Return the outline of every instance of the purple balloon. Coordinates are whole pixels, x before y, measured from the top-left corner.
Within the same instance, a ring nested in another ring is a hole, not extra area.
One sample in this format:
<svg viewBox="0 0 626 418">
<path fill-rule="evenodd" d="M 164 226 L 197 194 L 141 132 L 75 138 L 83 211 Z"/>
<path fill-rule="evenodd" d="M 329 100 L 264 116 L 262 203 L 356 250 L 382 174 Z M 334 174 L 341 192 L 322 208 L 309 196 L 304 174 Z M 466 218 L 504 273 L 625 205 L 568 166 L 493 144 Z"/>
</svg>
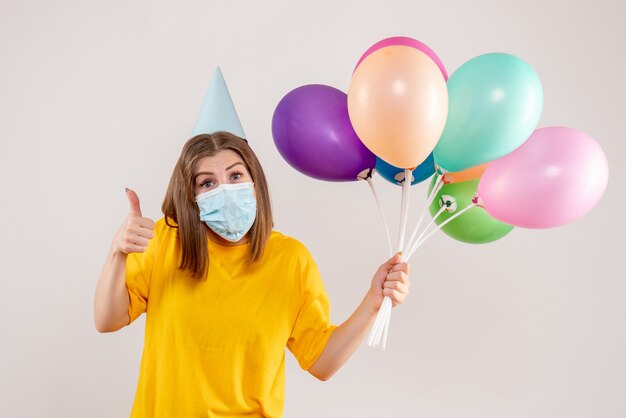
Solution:
<svg viewBox="0 0 626 418">
<path fill-rule="evenodd" d="M 347 96 L 344 92 L 326 85 L 305 85 L 292 90 L 278 103 L 273 116 L 272 131 L 275 144 L 282 157 L 294 168 L 307 176 L 326 181 L 354 181 L 367 170 L 375 168 L 376 156 L 366 148 L 354 131 L 348 115 Z"/>
</svg>

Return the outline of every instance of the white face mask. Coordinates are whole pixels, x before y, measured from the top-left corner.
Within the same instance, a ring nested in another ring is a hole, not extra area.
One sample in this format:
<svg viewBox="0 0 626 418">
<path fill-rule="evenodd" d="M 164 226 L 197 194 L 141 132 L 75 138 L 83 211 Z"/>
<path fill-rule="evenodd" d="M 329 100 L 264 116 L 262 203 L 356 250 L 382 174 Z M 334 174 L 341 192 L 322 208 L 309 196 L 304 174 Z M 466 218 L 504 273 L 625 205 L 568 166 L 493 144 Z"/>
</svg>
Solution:
<svg viewBox="0 0 626 418">
<path fill-rule="evenodd" d="M 228 184 L 223 184 L 214 189 L 196 196 L 196 202 L 200 210 L 200 219 L 207 224 L 208 227 L 223 238 L 231 242 L 238 242 L 251 229 L 256 217 L 256 202 L 253 191 L 255 185 L 251 182 Z"/>
</svg>

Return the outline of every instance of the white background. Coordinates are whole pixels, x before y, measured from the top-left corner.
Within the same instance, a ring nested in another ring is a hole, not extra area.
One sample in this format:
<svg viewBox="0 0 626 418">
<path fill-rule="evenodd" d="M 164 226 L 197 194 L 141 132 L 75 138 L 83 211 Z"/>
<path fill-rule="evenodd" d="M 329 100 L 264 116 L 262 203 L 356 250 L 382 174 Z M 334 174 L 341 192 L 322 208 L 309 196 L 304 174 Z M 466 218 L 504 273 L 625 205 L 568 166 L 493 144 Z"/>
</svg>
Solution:
<svg viewBox="0 0 626 418">
<path fill-rule="evenodd" d="M 523 58 L 537 71 L 543 83 L 545 100 L 540 126 L 559 125 L 577 128 L 596 138 L 608 156 L 611 171 L 608 189 L 597 207 L 580 221 L 552 230 L 519 230 L 490 245 L 462 244 L 439 233 L 412 258 L 412 292 L 406 303 L 394 311 L 386 352 L 362 346 L 344 368 L 328 382 L 319 382 L 300 369 L 289 352 L 285 417 L 517 417 L 620 418 L 626 416 L 626 311 L 624 199 L 625 30 L 623 1 L 392 1 L 241 2 L 233 1 L 56 1 L 0 0 L 0 415 L 7 417 L 128 417 L 134 395 L 142 348 L 144 319 L 114 334 L 97 334 L 92 321 L 93 291 L 112 236 L 128 210 L 124 187 L 137 190 L 146 216 L 160 218 L 160 206 L 173 165 L 194 124 L 214 67 L 220 64 L 248 138 L 264 166 L 270 183 L 277 229 L 304 242 L 316 258 L 331 300 L 333 322 L 342 322 L 359 303 L 378 264 L 386 258 L 386 242 L 372 197 L 365 183 L 326 183 L 305 177 L 283 162 L 271 138 L 271 118 L 278 101 L 289 91 L 304 84 L 321 83 L 347 90 L 354 65 L 368 46 L 388 36 L 407 35 L 431 45 L 451 73 L 464 62 L 485 52 L 507 52 Z M 392 226 L 398 223 L 400 189 L 378 178 L 377 182 Z M 425 200 L 424 184 L 413 188 L 411 217 L 415 220 Z"/>
</svg>

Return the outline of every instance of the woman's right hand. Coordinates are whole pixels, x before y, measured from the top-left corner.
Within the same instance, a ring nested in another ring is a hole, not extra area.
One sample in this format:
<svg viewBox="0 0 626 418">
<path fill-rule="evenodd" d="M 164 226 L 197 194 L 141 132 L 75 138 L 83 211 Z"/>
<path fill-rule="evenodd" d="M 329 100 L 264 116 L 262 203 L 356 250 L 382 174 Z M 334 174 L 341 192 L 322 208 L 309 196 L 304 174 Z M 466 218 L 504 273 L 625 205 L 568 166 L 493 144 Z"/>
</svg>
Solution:
<svg viewBox="0 0 626 418">
<path fill-rule="evenodd" d="M 148 246 L 149 240 L 153 238 L 154 234 L 155 222 L 148 218 L 142 216 L 139 199 L 136 193 L 132 190 L 126 189 L 127 196 L 130 206 L 130 211 L 124 223 L 119 229 L 116 234 L 113 241 L 113 250 L 126 254 L 140 252 L 144 252 Z"/>
<path fill-rule="evenodd" d="M 129 294 L 125 282 L 127 253 L 144 252 L 154 235 L 155 224 L 151 219 L 142 217 L 138 195 L 134 191 L 127 189 L 126 193 L 130 204 L 130 210 L 125 222 L 116 233 L 112 243 L 110 252 L 104 265 L 96 286 L 94 305 L 94 318 L 96 329 L 100 332 L 110 332 L 118 330 L 130 322 L 128 311 L 129 307 Z"/>
</svg>

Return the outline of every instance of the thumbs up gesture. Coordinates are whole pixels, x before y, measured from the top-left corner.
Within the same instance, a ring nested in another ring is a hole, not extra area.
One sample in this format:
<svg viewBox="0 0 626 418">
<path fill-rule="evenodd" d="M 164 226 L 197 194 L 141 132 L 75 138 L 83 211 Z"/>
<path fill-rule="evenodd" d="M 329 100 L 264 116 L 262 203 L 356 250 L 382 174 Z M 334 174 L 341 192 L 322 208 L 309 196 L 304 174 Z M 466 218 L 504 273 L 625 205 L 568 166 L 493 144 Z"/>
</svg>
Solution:
<svg viewBox="0 0 626 418">
<path fill-rule="evenodd" d="M 139 199 L 136 193 L 130 189 L 126 189 L 126 192 L 130 207 L 130 210 L 125 222 L 118 231 L 114 240 L 114 244 L 117 250 L 126 254 L 145 251 L 151 238 L 153 238 L 154 234 L 155 223 L 150 219 L 142 216 Z"/>
</svg>

